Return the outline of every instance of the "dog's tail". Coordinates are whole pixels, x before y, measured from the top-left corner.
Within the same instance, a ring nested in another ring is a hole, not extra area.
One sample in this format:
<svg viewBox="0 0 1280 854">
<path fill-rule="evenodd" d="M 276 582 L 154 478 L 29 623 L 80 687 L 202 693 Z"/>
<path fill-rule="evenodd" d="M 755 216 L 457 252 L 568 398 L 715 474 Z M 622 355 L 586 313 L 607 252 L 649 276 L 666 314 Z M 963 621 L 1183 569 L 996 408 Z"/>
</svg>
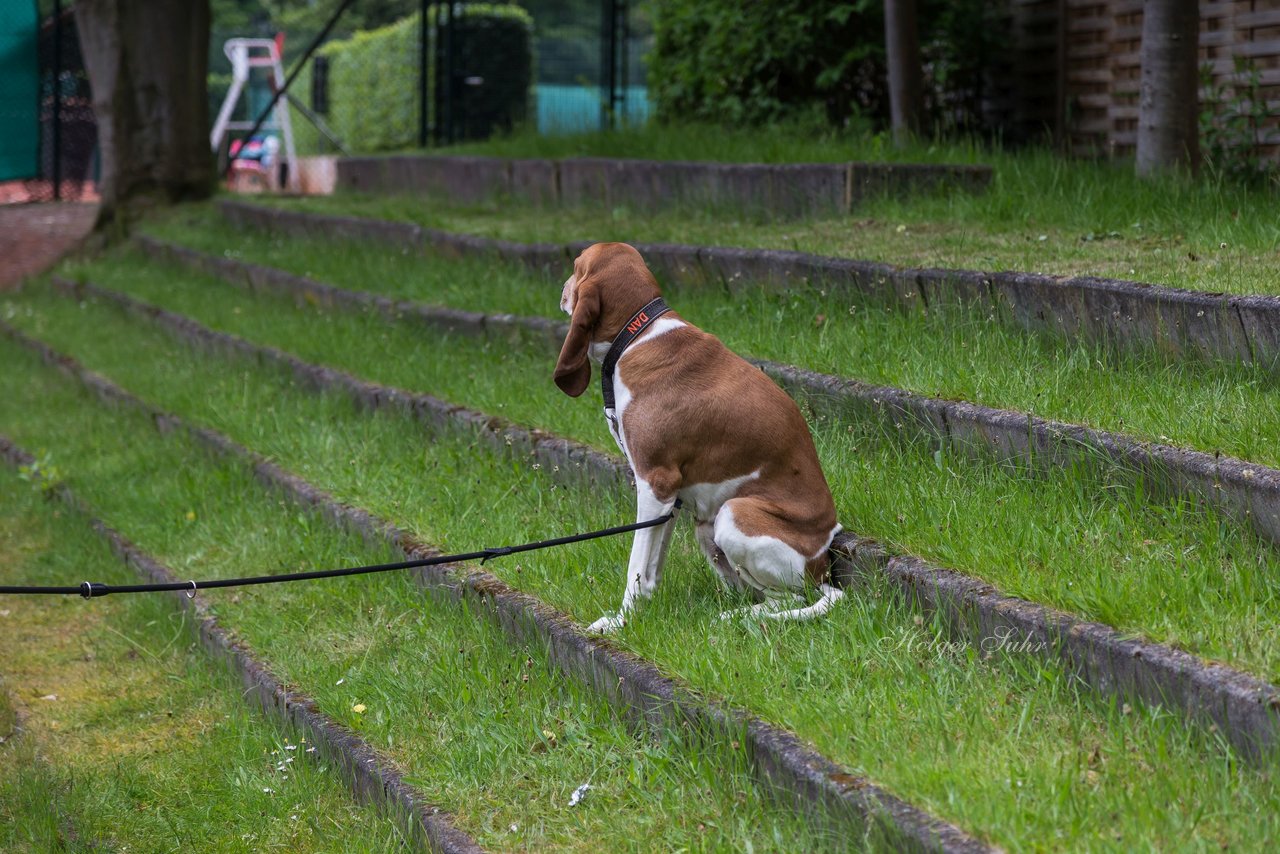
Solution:
<svg viewBox="0 0 1280 854">
<path fill-rule="evenodd" d="M 776 620 L 808 620 L 823 616 L 844 596 L 843 591 L 823 582 L 819 587 L 822 596 L 815 603 L 803 608 L 773 612 L 763 612 L 761 616 Z"/>
</svg>

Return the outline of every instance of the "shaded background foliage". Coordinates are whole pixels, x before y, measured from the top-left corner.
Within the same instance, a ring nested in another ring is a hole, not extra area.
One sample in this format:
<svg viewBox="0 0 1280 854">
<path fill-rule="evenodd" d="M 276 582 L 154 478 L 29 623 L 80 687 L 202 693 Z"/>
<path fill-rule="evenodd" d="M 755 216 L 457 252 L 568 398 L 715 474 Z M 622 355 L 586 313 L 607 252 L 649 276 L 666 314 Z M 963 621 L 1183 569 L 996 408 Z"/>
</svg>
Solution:
<svg viewBox="0 0 1280 854">
<path fill-rule="evenodd" d="M 778 0 L 768 3 L 741 3 L 734 0 L 640 0 L 631 4 L 630 15 L 645 33 L 652 24 L 655 42 L 644 63 L 634 61 L 626 74 L 632 84 L 648 83 L 648 96 L 659 119 L 750 125 L 796 121 L 817 126 L 859 129 L 883 129 L 888 120 L 884 42 L 884 17 L 882 0 Z M 925 68 L 925 107 L 930 130 L 992 134 L 988 94 L 1000 43 L 1007 38 L 1005 4 L 991 0 L 921 0 L 919 7 L 920 40 Z M 589 86 L 598 83 L 601 0 L 565 0 L 556 3 L 517 0 L 534 17 L 538 48 L 537 82 Z M 286 66 L 302 50 L 310 34 L 318 31 L 341 0 L 213 0 L 217 55 L 227 34 L 271 36 L 279 29 L 291 34 L 285 48 Z M 420 0 L 359 0 L 343 16 L 335 33 L 339 39 L 393 25 L 420 11 Z M 216 102 L 225 70 L 217 68 L 211 100 Z"/>
<path fill-rule="evenodd" d="M 753 124 L 821 115 L 833 123 L 844 123 L 856 114 L 877 118 L 887 112 L 882 93 L 860 85 L 884 66 L 883 39 L 873 36 L 884 31 L 881 5 L 873 0 L 840 3 L 833 0 L 787 0 L 758 4 L 743 4 L 729 0 L 656 0 L 655 7 L 655 45 L 650 60 L 649 85 L 659 119 Z"/>
<path fill-rule="evenodd" d="M 883 131 L 889 124 L 882 0 L 779 0 L 745 4 L 734 0 L 633 0 L 625 6 L 630 28 L 621 75 L 626 97 L 617 111 L 604 95 L 601 43 L 606 0 L 513 0 L 533 19 L 533 95 L 524 121 L 530 132 L 565 133 L 638 123 L 653 115 L 665 122 L 691 122 L 739 128 L 781 124 L 789 131 L 824 136 L 833 130 L 859 133 Z M 1132 154 L 1132 122 L 1097 106 L 1101 97 L 1122 105 L 1136 99 L 1135 49 L 1120 36 L 1096 45 L 1078 37 L 1085 12 L 1071 5 L 1021 4 L 1005 0 L 918 0 L 918 38 L 923 61 L 923 136 L 998 140 L 1005 144 L 1043 143 L 1084 156 Z M 1250 180 L 1268 173 L 1280 147 L 1274 85 L 1262 78 L 1274 64 L 1224 70 L 1222 56 L 1216 56 L 1201 85 L 1201 135 L 1210 169 Z M 289 67 L 341 0 L 212 0 L 215 25 L 210 82 L 211 112 L 220 103 L 230 75 L 220 47 L 227 36 L 287 34 L 284 59 Z M 358 0 L 344 14 L 333 37 L 336 41 L 397 24 L 420 10 L 420 0 Z M 417 84 L 411 63 L 402 63 L 399 76 L 385 76 L 376 96 L 402 101 Z M 1112 4 L 1102 12 L 1129 26 L 1135 10 Z M 384 131 L 374 128 L 351 139 L 362 150 Z M 1237 32 L 1229 50 L 1246 46 Z M 1268 43 L 1247 42 L 1254 53 Z"/>
<path fill-rule="evenodd" d="M 650 59 L 649 84 L 660 120 L 694 120 L 738 124 L 761 124 L 787 120 L 817 121 L 839 127 L 857 124 L 883 128 L 888 122 L 884 41 L 883 2 L 869 0 L 778 0 L 765 4 L 744 4 L 730 0 L 653 0 L 656 45 Z M 981 130 L 990 73 L 989 61 L 1002 39 L 1000 5 L 989 0 L 925 0 L 919 4 L 920 39 L 925 67 L 926 105 L 930 122 L 939 129 Z"/>
</svg>

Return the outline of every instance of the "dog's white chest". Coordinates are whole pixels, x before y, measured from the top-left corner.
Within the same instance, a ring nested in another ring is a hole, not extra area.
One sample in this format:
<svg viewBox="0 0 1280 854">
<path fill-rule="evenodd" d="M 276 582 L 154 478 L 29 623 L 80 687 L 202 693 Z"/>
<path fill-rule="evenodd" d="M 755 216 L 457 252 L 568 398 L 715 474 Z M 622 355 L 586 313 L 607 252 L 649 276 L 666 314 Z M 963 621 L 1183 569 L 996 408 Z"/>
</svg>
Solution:
<svg viewBox="0 0 1280 854">
<path fill-rule="evenodd" d="M 623 423 L 623 415 L 632 398 L 632 394 L 625 384 L 620 379 L 620 372 L 615 365 L 614 371 L 613 384 L 615 407 L 612 411 L 606 406 L 604 410 L 606 420 L 613 438 L 633 469 L 634 465 L 631 455 L 626 445 Z"/>
</svg>

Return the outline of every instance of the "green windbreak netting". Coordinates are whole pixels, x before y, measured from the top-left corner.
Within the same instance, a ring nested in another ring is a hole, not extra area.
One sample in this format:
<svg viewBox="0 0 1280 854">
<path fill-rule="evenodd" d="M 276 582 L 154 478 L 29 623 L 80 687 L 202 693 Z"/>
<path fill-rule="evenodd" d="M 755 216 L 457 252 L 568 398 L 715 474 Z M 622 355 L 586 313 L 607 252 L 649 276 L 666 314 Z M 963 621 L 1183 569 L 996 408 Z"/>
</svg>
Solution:
<svg viewBox="0 0 1280 854">
<path fill-rule="evenodd" d="M 37 115 L 39 75 L 37 60 L 37 14 L 35 0 L 0 0 L 0 180 L 34 177 L 37 173 L 39 136 Z"/>
</svg>

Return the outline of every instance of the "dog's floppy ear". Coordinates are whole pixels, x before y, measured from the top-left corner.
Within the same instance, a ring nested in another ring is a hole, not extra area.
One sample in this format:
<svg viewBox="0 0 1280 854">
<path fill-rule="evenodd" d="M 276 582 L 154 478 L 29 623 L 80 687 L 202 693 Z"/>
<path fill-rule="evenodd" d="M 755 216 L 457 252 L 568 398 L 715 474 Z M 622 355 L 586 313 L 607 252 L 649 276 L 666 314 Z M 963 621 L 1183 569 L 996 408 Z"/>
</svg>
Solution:
<svg viewBox="0 0 1280 854">
<path fill-rule="evenodd" d="M 590 381 L 591 371 L 588 355 L 592 334 L 599 320 L 600 306 L 598 289 L 594 283 L 579 280 L 570 326 L 554 371 L 554 381 L 563 392 L 572 397 L 580 396 L 586 389 Z"/>
</svg>

